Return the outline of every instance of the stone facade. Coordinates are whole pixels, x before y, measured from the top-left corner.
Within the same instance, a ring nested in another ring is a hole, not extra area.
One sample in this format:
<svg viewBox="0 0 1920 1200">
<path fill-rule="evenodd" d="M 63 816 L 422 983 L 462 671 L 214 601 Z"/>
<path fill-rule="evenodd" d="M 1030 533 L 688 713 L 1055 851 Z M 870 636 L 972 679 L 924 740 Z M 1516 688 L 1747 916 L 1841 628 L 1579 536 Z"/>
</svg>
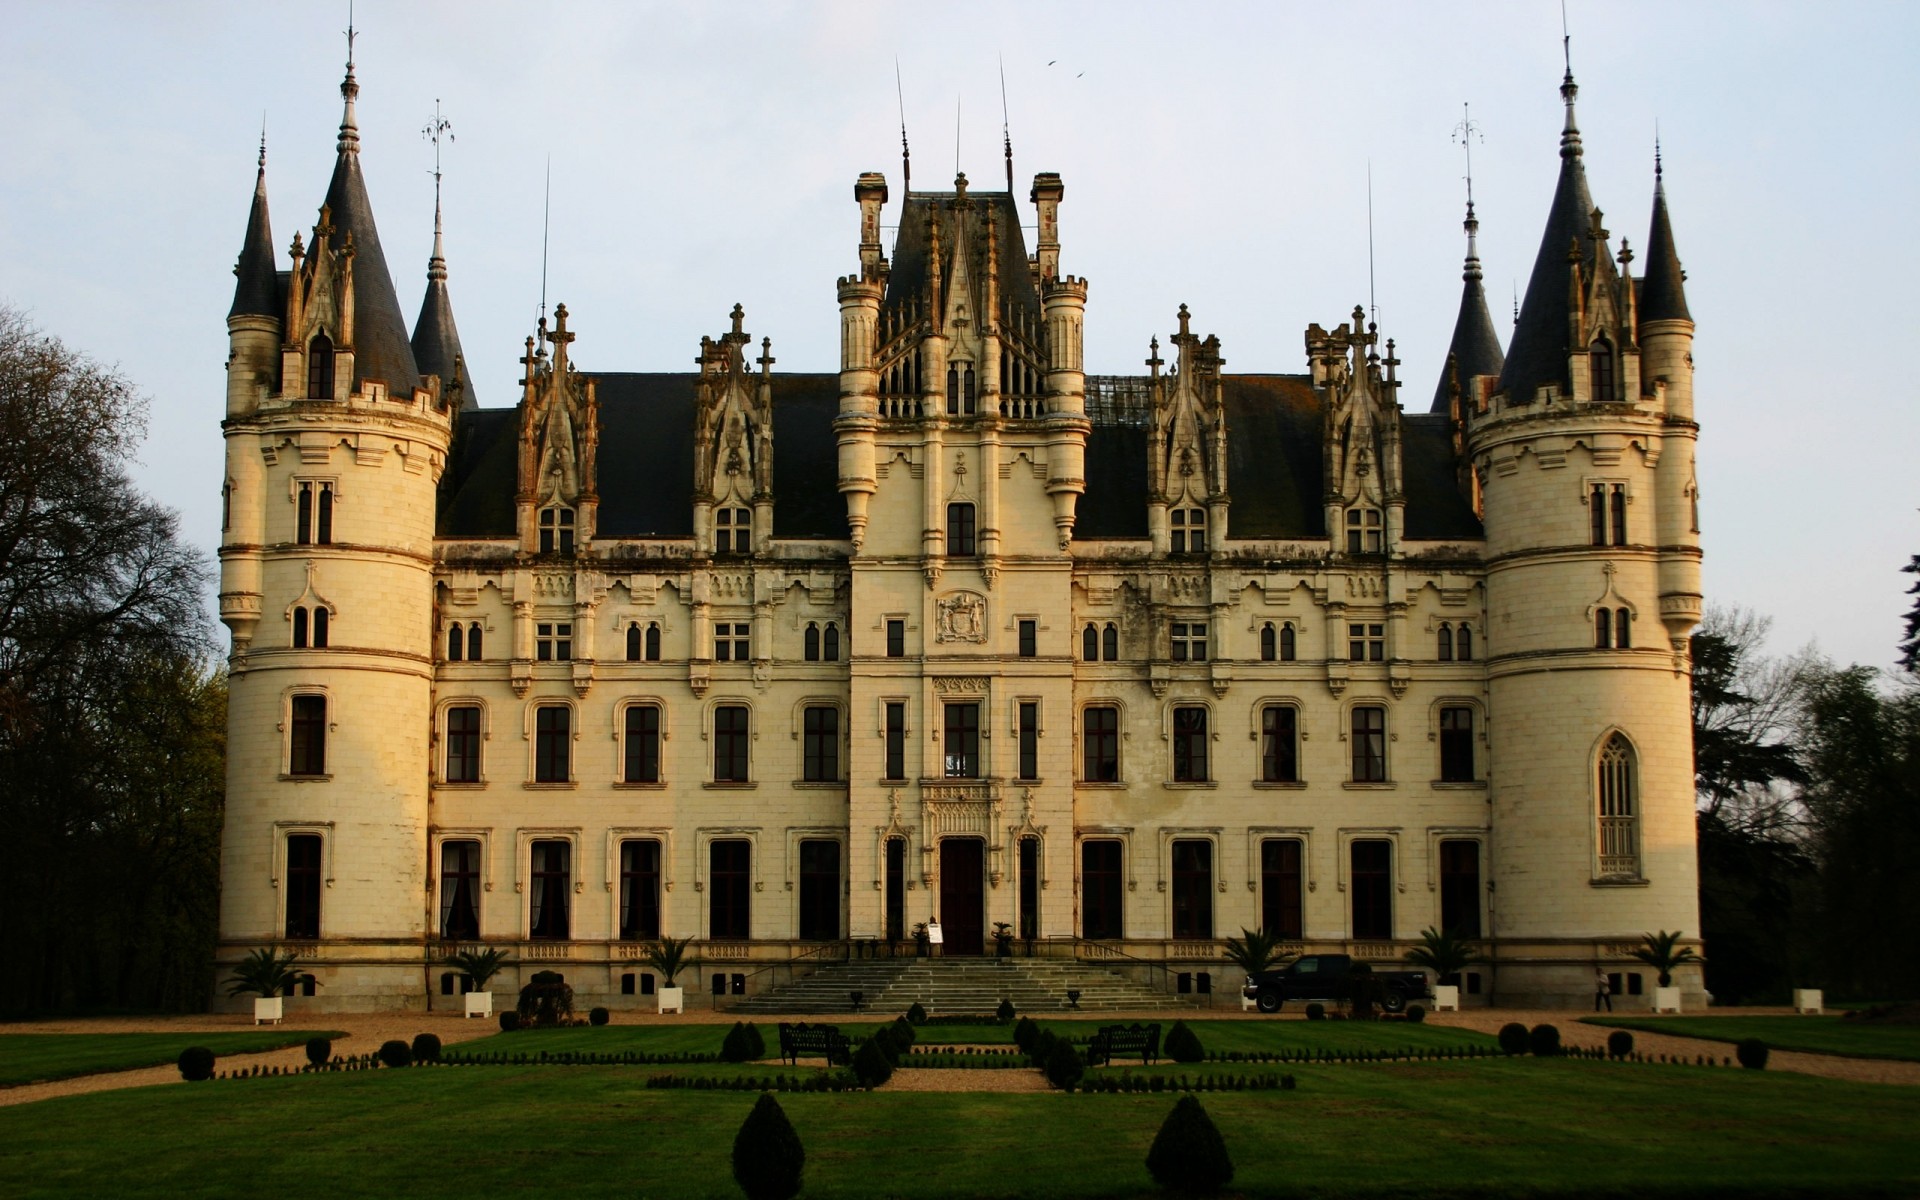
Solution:
<svg viewBox="0 0 1920 1200">
<path fill-rule="evenodd" d="M 1512 348 L 1493 339 L 1471 246 L 1459 329 L 1430 414 L 1398 403 L 1400 361 L 1363 314 L 1305 332 L 1306 374 L 1235 377 L 1182 305 L 1164 361 L 1156 340 L 1142 376 L 1089 375 L 1081 349 L 1091 285 L 1061 270 L 1059 176 L 1033 180 L 1029 254 L 1014 194 L 953 189 L 904 196 L 891 257 L 880 239 L 886 179 L 858 176 L 860 272 L 837 281 L 843 331 L 837 376 L 780 374 L 737 308 L 688 376 L 583 372 L 564 305 L 526 343 L 519 405 L 477 408 L 454 331 L 438 232 L 421 319 L 408 337 L 359 176 L 351 69 L 335 181 L 311 238 L 281 271 L 268 230 L 263 162 L 231 316 L 221 611 L 234 636 L 221 962 L 269 941 L 301 948 L 323 1009 L 457 1006 L 457 982 L 434 958 L 452 945 L 500 944 L 515 956 L 501 987 L 540 967 L 562 971 L 585 1001 L 641 1005 L 652 980 L 632 961 L 660 934 L 695 938 L 704 963 L 693 986 L 757 989 L 822 961 L 883 948 L 937 917 L 950 953 L 991 952 L 996 924 L 1036 953 L 1088 957 L 1169 985 L 1235 987 L 1222 939 L 1264 925 L 1296 949 L 1395 960 L 1426 928 L 1451 926 L 1486 942 L 1468 996 L 1517 1004 L 1586 1004 L 1595 967 L 1653 982 L 1626 954 L 1646 929 L 1697 930 L 1686 636 L 1699 614 L 1691 334 L 1662 194 L 1642 279 L 1587 199 L 1569 77 L 1561 187 Z"/>
</svg>

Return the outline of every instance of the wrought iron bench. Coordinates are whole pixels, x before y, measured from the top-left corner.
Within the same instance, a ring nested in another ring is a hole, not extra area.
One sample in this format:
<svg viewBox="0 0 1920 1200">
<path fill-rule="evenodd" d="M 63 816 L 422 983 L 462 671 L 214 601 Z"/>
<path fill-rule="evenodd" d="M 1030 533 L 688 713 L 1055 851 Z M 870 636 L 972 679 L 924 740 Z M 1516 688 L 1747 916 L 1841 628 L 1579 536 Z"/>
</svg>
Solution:
<svg viewBox="0 0 1920 1200">
<path fill-rule="evenodd" d="M 810 1025 L 804 1023 L 794 1024 L 779 1023 L 778 1029 L 782 1059 L 795 1065 L 800 1057 L 824 1057 L 830 1065 L 847 1065 L 850 1061 L 849 1041 L 835 1026 L 822 1024 Z"/>
<path fill-rule="evenodd" d="M 1100 1065 L 1110 1062 L 1114 1056 L 1139 1057 L 1144 1064 L 1152 1064 L 1157 1060 L 1160 1043 L 1160 1024 L 1141 1025 L 1136 1023 L 1130 1026 L 1124 1025 L 1102 1026 L 1091 1039 L 1088 1054 L 1089 1065 Z"/>
</svg>

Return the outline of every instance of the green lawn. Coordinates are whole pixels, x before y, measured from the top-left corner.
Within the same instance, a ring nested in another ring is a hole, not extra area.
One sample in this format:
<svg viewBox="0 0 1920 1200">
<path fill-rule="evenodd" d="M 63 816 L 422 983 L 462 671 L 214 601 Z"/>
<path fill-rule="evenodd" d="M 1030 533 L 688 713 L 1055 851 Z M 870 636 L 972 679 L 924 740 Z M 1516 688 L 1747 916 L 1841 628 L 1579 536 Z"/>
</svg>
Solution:
<svg viewBox="0 0 1920 1200">
<path fill-rule="evenodd" d="M 95 1034 L 0 1034 L 0 1087 L 175 1063 L 181 1051 L 193 1045 L 205 1046 L 219 1055 L 251 1053 L 300 1044 L 317 1035 L 336 1039 L 346 1035 L 332 1031 L 285 1030 L 276 1028 L 250 1032 L 113 1033 Z"/>
<path fill-rule="evenodd" d="M 1740 1196 L 1915 1193 L 1920 1164 L 1906 1147 L 1920 1120 L 1920 1091 L 1768 1072 L 1522 1058 L 1452 1062 L 1298 1067 L 1298 1091 L 1204 1095 L 1239 1169 L 1235 1190 L 1254 1195 L 1566 1196 Z M 309 1194 L 462 1199 L 526 1188 L 574 1196 L 736 1196 L 728 1168 L 732 1136 L 753 1102 L 751 1094 L 646 1090 L 643 1071 L 600 1068 L 460 1068 L 265 1078 L 90 1094 L 0 1109 L 0 1195 L 176 1197 L 244 1195 L 291 1180 Z M 881 1093 L 787 1094 L 780 1099 L 808 1150 L 805 1197 L 1134 1196 L 1152 1192 L 1142 1158 L 1174 1096 Z"/>
<path fill-rule="evenodd" d="M 1707 1016 L 1651 1017 L 1607 1016 L 1586 1018 L 1590 1023 L 1686 1037 L 1731 1042 L 1757 1036 L 1772 1048 L 1857 1057 L 1920 1061 L 1920 1026 L 1850 1023 L 1837 1016 L 1776 1016 Z"/>
</svg>

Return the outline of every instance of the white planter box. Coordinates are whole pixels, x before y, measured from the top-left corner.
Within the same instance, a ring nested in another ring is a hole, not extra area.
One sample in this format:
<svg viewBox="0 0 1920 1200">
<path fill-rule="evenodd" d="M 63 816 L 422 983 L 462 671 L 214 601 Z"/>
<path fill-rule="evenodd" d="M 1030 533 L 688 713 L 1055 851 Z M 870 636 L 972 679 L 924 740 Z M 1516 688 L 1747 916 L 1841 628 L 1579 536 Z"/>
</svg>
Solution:
<svg viewBox="0 0 1920 1200">
<path fill-rule="evenodd" d="M 1823 991 L 1819 989 L 1794 989 L 1793 994 L 1793 1007 L 1797 1013 L 1819 1014 L 1823 1012 Z"/>
<path fill-rule="evenodd" d="M 663 987 L 658 990 L 657 996 L 659 1013 L 682 1013 L 684 989 L 679 987 Z"/>
<path fill-rule="evenodd" d="M 1681 990 L 1677 987 L 1662 987 L 1656 986 L 1654 990 L 1653 1011 L 1679 1013 L 1681 1009 Z"/>
<path fill-rule="evenodd" d="M 1433 1008 L 1435 1012 L 1448 1010 L 1459 1011 L 1459 989 L 1457 985 L 1442 985 L 1434 985 Z"/>
<path fill-rule="evenodd" d="M 272 1023 L 277 1025 L 283 1018 L 283 997 L 276 996 L 268 998 L 255 998 L 254 1003 L 254 1017 L 256 1025 L 263 1023 Z"/>
<path fill-rule="evenodd" d="M 491 1016 L 493 1011 L 493 993 L 482 991 L 464 993 L 464 1015 L 469 1018 Z"/>
</svg>

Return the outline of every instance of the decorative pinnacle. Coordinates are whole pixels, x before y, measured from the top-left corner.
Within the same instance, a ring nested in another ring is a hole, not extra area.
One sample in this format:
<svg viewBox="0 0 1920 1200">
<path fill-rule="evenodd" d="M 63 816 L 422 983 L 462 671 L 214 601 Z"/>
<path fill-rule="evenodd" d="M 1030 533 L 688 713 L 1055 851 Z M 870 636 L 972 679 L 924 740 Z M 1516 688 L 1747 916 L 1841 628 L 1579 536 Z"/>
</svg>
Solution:
<svg viewBox="0 0 1920 1200">
<path fill-rule="evenodd" d="M 436 108 L 432 119 L 423 129 L 423 136 L 434 145 L 435 210 L 434 223 L 434 239 L 428 274 L 430 280 L 444 280 L 447 274 L 443 250 L 441 200 L 441 184 L 442 180 L 441 157 L 442 141 L 451 142 L 455 140 L 451 123 L 441 115 L 440 102 L 436 97 Z"/>
<path fill-rule="evenodd" d="M 263 112 L 263 120 L 259 146 L 258 165 L 259 171 L 263 176 L 266 160 L 266 142 L 267 136 L 265 116 Z"/>
<path fill-rule="evenodd" d="M 1566 119 L 1562 137 L 1561 154 L 1563 158 L 1582 156 L 1582 144 L 1575 113 L 1575 104 L 1578 88 L 1569 68 L 1560 88 L 1566 110 Z"/>
<path fill-rule="evenodd" d="M 351 16 L 347 32 L 348 52 L 345 76 L 340 88 L 344 104 L 343 117 L 336 150 L 341 153 L 357 153 L 359 141 L 355 111 L 355 102 L 359 90 L 354 69 L 353 47 L 356 34 L 351 23 Z"/>
<path fill-rule="evenodd" d="M 1454 140 L 1461 144 L 1465 150 L 1466 166 L 1465 178 L 1467 193 L 1466 218 L 1464 224 L 1468 243 L 1463 280 L 1477 280 L 1481 278 L 1480 262 L 1477 253 L 1477 237 L 1478 223 L 1475 213 L 1472 190 L 1471 145 L 1475 137 L 1484 141 L 1479 126 L 1471 120 L 1469 104 L 1463 102 L 1463 120 L 1453 131 Z"/>
</svg>

